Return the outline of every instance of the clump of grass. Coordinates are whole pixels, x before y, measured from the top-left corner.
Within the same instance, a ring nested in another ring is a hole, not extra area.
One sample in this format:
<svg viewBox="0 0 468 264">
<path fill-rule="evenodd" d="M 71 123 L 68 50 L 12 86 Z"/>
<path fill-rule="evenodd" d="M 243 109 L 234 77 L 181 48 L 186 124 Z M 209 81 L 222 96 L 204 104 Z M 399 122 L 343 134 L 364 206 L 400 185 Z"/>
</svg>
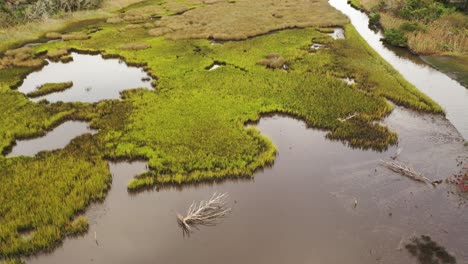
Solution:
<svg viewBox="0 0 468 264">
<path fill-rule="evenodd" d="M 72 87 L 73 86 L 73 82 L 69 81 L 71 82 L 57 83 L 47 83 L 38 87 L 37 89 L 27 94 L 28 97 L 33 98 L 41 97 L 49 94 L 64 91 Z"/>
<path fill-rule="evenodd" d="M 66 55 L 59 58 L 60 63 L 61 62 L 64 63 L 68 63 L 73 61 L 73 57 L 69 55 Z"/>
<path fill-rule="evenodd" d="M 88 219 L 84 216 L 78 216 L 70 223 L 66 226 L 65 227 L 65 231 L 66 235 L 71 235 L 75 236 L 83 234 L 87 232 L 89 227 Z"/>
<path fill-rule="evenodd" d="M 150 29 L 148 32 L 150 36 L 157 37 L 164 35 L 173 31 L 172 29 L 164 27 L 158 27 L 156 28 Z"/>
<path fill-rule="evenodd" d="M 107 23 L 112 24 L 118 24 L 123 22 L 124 20 L 122 18 L 118 17 L 110 17 L 112 18 L 108 18 L 106 21 Z"/>
<path fill-rule="evenodd" d="M 47 34 L 45 35 L 47 39 L 52 39 L 52 40 L 56 39 L 60 39 L 62 38 L 62 34 L 55 32 L 47 32 L 49 33 L 45 33 Z"/>
<path fill-rule="evenodd" d="M 278 54 L 273 53 L 268 55 L 265 58 L 257 62 L 257 64 L 266 66 L 267 68 L 276 69 L 284 68 L 286 64 L 286 60 L 281 56 Z"/>
<path fill-rule="evenodd" d="M 143 28 L 143 25 L 139 24 L 130 24 L 126 26 L 125 25 L 125 29 L 134 29 Z"/>
<path fill-rule="evenodd" d="M 3 58 L 0 59 L 0 69 L 4 69 L 14 67 L 28 67 L 33 68 L 42 66 L 45 62 L 41 59 L 34 57 L 35 52 L 32 48 L 28 47 L 22 47 L 24 48 L 15 49 L 6 51 Z"/>
<path fill-rule="evenodd" d="M 58 48 L 60 49 L 49 50 L 47 53 L 47 57 L 52 60 L 55 61 L 59 60 L 60 58 L 68 55 L 69 54 L 69 50 L 66 48 Z"/>
<path fill-rule="evenodd" d="M 120 45 L 120 49 L 125 50 L 143 50 L 151 48 L 151 45 L 147 43 L 128 43 L 126 44 L 122 44 Z"/>
<path fill-rule="evenodd" d="M 73 33 L 62 35 L 62 39 L 65 41 L 78 40 L 85 40 L 90 39 L 90 35 L 89 37 L 87 34 L 80 32 L 77 32 Z"/>
<path fill-rule="evenodd" d="M 14 259 L 8 259 L 1 261 L 0 260 L 0 264 L 24 264 L 26 263 L 22 260 L 17 258 L 12 258 Z"/>
<path fill-rule="evenodd" d="M 420 264 L 455 264 L 456 260 L 454 256 L 447 252 L 446 249 L 439 245 L 435 242 L 430 237 L 426 235 L 422 235 L 420 238 L 418 237 L 413 238 L 409 244 L 405 245 L 405 248 L 409 251 L 411 255 L 415 256 Z"/>
</svg>

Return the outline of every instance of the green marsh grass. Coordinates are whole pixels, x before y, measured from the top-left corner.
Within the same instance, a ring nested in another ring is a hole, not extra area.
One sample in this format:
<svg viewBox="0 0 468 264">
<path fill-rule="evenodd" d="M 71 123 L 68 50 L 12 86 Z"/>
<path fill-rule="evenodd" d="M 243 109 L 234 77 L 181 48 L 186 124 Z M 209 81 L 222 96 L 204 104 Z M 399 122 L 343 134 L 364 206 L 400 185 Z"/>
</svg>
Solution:
<svg viewBox="0 0 468 264">
<path fill-rule="evenodd" d="M 47 83 L 40 86 L 35 90 L 27 94 L 28 97 L 33 98 L 41 97 L 49 94 L 64 91 L 72 87 L 73 86 L 73 82 L 64 82 L 62 83 Z"/>
<path fill-rule="evenodd" d="M 147 72 L 158 81 L 155 90 L 138 89 L 123 91 L 121 100 L 105 101 L 93 104 L 77 103 L 33 103 L 24 95 L 14 89 L 25 75 L 38 68 L 14 65 L 0 70 L 0 151 L 5 154 L 16 139 L 42 135 L 66 120 L 87 120 L 99 133 L 78 137 L 62 150 L 41 153 L 34 157 L 7 158 L 0 154 L 0 258 L 14 257 L 51 249 L 73 230 L 82 230 L 86 221 L 74 222 L 90 202 L 104 198 L 111 179 L 106 160 L 148 160 L 150 171 L 132 180 L 127 186 L 131 192 L 156 185 L 192 183 L 234 177 L 252 177 L 255 171 L 274 162 L 276 149 L 272 142 L 256 129 L 244 125 L 259 120 L 263 114 L 282 113 L 304 120 L 308 126 L 328 131 L 328 137 L 359 148 L 382 150 L 397 141 L 397 136 L 387 128 L 374 122 L 391 113 L 392 107 L 387 101 L 419 111 L 442 113 L 441 108 L 411 85 L 395 70 L 370 48 L 351 25 L 345 24 L 346 18 L 323 3 L 309 4 L 305 1 L 306 11 L 316 5 L 331 12 L 330 20 L 298 21 L 292 15 L 296 9 L 283 13 L 281 18 L 270 16 L 263 21 L 264 25 L 251 31 L 218 33 L 224 28 L 230 28 L 227 20 L 210 30 L 203 22 L 208 16 L 195 25 L 189 23 L 187 13 L 166 18 L 168 25 L 180 25 L 172 33 L 166 32 L 170 38 L 206 36 L 234 38 L 268 32 L 272 29 L 282 29 L 284 25 L 317 26 L 308 28 L 285 30 L 240 41 L 226 42 L 222 45 L 211 45 L 210 41 L 201 39 L 180 39 L 176 41 L 150 35 L 145 27 L 122 31 L 129 21 L 113 24 L 98 22 L 102 29 L 85 41 L 71 39 L 66 42 L 47 43 L 32 48 L 31 56 L 65 48 L 125 59 L 129 65 L 143 65 Z M 276 52 L 288 63 L 289 71 L 268 69 L 256 63 Z M 202 6 L 188 12 L 198 16 L 205 7 L 211 12 L 240 8 L 244 10 L 252 1 L 238 1 L 228 8 L 224 3 Z M 326 34 L 318 31 L 322 24 L 344 24 L 346 39 L 334 40 Z M 151 46 L 143 50 L 126 50 L 119 47 L 133 43 L 145 43 Z M 205 66 L 224 61 L 225 66 L 214 71 L 206 71 Z M 145 1 L 145 5 L 132 7 L 131 12 L 154 5 L 161 5 L 156 1 Z M 30 239 L 24 240 L 18 232 L 25 229 L 32 230 Z M 356 79 L 356 85 L 348 86 L 342 80 L 343 76 Z M 310 53 L 311 43 L 322 43 L 324 48 Z M 360 117 L 344 122 L 339 120 L 357 112 Z"/>
</svg>

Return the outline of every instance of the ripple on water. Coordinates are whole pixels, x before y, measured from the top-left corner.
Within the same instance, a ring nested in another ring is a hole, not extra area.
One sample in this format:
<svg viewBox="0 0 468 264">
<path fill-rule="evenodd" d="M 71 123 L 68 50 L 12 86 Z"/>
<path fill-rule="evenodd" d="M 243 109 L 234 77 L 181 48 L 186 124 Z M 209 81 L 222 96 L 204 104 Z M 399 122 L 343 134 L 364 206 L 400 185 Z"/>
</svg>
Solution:
<svg viewBox="0 0 468 264">
<path fill-rule="evenodd" d="M 60 101 L 67 102 L 88 102 L 92 103 L 107 99 L 116 99 L 120 98 L 120 92 L 127 89 L 136 88 L 146 88 L 151 89 L 151 82 L 143 81 L 151 77 L 142 69 L 135 67 L 130 67 L 119 59 L 103 59 L 101 55 L 88 55 L 76 53 L 72 53 L 73 61 L 68 63 L 52 62 L 39 71 L 29 74 L 19 88 L 19 91 L 26 94 L 34 90 L 38 87 L 46 83 L 50 83 L 73 82 L 73 87 L 65 91 L 51 94 L 30 100 L 37 101 L 45 99 L 52 103 Z"/>
</svg>

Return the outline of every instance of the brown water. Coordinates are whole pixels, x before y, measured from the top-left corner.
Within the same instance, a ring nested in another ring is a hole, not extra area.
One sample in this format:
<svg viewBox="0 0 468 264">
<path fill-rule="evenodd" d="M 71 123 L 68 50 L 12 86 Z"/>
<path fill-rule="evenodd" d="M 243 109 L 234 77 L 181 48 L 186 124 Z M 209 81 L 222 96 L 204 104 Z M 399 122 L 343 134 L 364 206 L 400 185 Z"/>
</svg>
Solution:
<svg viewBox="0 0 468 264">
<path fill-rule="evenodd" d="M 42 151 L 49 151 L 63 148 L 73 139 L 81 135 L 88 133 L 94 134 L 96 130 L 91 130 L 86 122 L 73 121 L 69 121 L 62 124 L 56 128 L 46 134 L 45 136 L 33 139 L 21 140 L 17 141 L 11 152 L 6 156 L 10 158 L 18 156 L 34 156 L 38 153 Z"/>
<path fill-rule="evenodd" d="M 49 64 L 39 71 L 29 74 L 19 88 L 19 91 L 26 94 L 36 89 L 37 87 L 46 83 L 57 83 L 73 81 L 73 85 L 71 88 L 59 93 L 54 93 L 38 98 L 31 100 L 38 101 L 45 99 L 51 102 L 56 102 L 60 101 L 67 102 L 97 102 L 106 99 L 119 99 L 121 91 L 132 88 L 146 88 L 151 89 L 151 80 L 150 76 L 140 68 L 134 67 L 130 67 L 118 59 L 103 59 L 101 55 L 88 55 L 76 53 L 72 53 L 73 61 L 68 63 L 56 62 L 49 62 Z M 150 81 L 142 81 L 148 77 Z"/>
<path fill-rule="evenodd" d="M 132 195 L 127 193 L 126 185 L 133 176 L 146 170 L 146 163 L 110 163 L 113 179 L 112 189 L 103 203 L 91 205 L 86 214 L 90 220 L 90 231 L 83 237 L 66 239 L 63 245 L 51 253 L 27 259 L 27 263 L 149 263 L 318 263 L 324 264 L 349 263 L 416 263 L 405 250 L 398 250 L 403 240 L 413 234 L 428 234 L 454 254 L 460 263 L 468 263 L 468 210 L 466 202 L 447 185 L 443 184 L 434 189 L 391 172 L 379 166 L 378 161 L 395 154 L 396 146 L 383 153 L 350 149 L 339 142 L 325 140 L 325 132 L 307 128 L 303 122 L 286 117 L 275 116 L 261 119 L 258 125 L 263 134 L 269 136 L 278 147 L 278 155 L 274 166 L 258 172 L 252 180 L 231 180 L 218 184 L 204 184 L 148 191 Z M 455 159 L 461 155 L 468 155 L 467 148 L 463 146 L 460 135 L 449 122 L 439 117 L 417 114 L 397 108 L 384 122 L 399 133 L 401 139 L 398 148 L 404 148 L 399 159 L 409 162 L 431 179 L 444 179 L 458 171 Z M 176 212 L 184 213 L 191 202 L 209 198 L 215 191 L 228 193 L 233 212 L 218 226 L 202 228 L 192 236 L 184 238 L 176 220 Z"/>
<path fill-rule="evenodd" d="M 368 17 L 363 13 L 351 7 L 346 0 L 328 0 L 331 5 L 348 16 L 351 22 L 360 34 L 374 50 L 375 50 L 411 83 L 434 100 L 441 105 L 446 112 L 447 117 L 467 141 L 468 139 L 468 90 L 458 82 L 452 79 L 447 75 L 437 70 L 426 64 L 418 63 L 387 48 L 380 40 L 382 36 L 380 32 L 374 32 L 368 28 Z"/>
</svg>

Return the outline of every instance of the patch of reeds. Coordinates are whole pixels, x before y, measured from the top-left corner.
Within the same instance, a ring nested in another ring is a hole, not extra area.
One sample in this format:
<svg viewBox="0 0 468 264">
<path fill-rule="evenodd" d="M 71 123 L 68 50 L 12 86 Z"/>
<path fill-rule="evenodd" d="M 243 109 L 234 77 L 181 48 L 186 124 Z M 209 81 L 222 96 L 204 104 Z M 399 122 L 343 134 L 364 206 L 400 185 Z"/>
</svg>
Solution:
<svg viewBox="0 0 468 264">
<path fill-rule="evenodd" d="M 35 90 L 27 94 L 28 97 L 33 98 L 41 97 L 49 94 L 64 91 L 72 87 L 73 86 L 73 82 L 69 81 L 71 82 L 55 83 L 47 83 L 40 86 Z"/>
<path fill-rule="evenodd" d="M 4 69 L 14 67 L 26 67 L 35 68 L 44 65 L 45 61 L 39 58 L 35 58 L 35 51 L 30 47 L 25 47 L 6 51 L 3 57 L 4 58 L 0 58 L 0 69 Z"/>
<path fill-rule="evenodd" d="M 151 45 L 147 43 L 125 43 L 127 44 L 122 44 L 120 45 L 120 49 L 125 50 L 135 50 L 135 51 L 139 50 L 143 50 L 151 48 Z"/>
<path fill-rule="evenodd" d="M 278 54 L 273 53 L 268 55 L 265 58 L 259 61 L 257 61 L 257 64 L 265 66 L 268 68 L 275 69 L 285 68 L 286 66 L 286 61 L 283 57 Z"/>
<path fill-rule="evenodd" d="M 90 35 L 89 37 L 87 34 L 80 32 L 73 32 L 75 33 L 71 33 L 62 35 L 62 39 L 65 41 L 78 40 L 85 40 L 90 39 Z"/>
<path fill-rule="evenodd" d="M 55 32 L 47 32 L 49 33 L 45 33 L 47 34 L 45 35 L 47 39 L 55 40 L 56 39 L 60 39 L 62 38 L 62 34 Z"/>
</svg>

